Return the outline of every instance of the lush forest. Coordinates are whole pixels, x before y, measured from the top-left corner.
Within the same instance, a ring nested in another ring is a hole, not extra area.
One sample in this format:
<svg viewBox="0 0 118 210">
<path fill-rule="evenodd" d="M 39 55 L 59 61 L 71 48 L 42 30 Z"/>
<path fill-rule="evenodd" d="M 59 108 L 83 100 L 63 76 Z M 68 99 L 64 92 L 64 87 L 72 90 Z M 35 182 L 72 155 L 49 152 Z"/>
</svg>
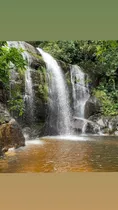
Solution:
<svg viewBox="0 0 118 210">
<path fill-rule="evenodd" d="M 36 47 L 38 46 L 51 54 L 55 58 L 64 62 L 68 64 L 76 64 L 83 68 L 85 72 L 91 75 L 91 81 L 89 81 L 90 86 L 92 94 L 96 96 L 100 100 L 102 104 L 102 108 L 101 110 L 102 114 L 107 116 L 112 115 L 118 115 L 118 78 L 117 80 L 118 74 L 118 41 L 100 41 L 102 40 L 94 41 L 90 40 L 84 41 L 79 41 L 77 40 L 75 41 L 27 41 L 31 44 Z M 22 50 L 23 49 L 19 50 L 15 48 L 8 48 L 7 42 L 0 41 L 0 82 L 6 87 L 4 88 L 9 88 L 9 79 L 10 73 L 9 75 L 10 62 L 16 66 L 16 70 L 22 75 L 25 69 L 26 62 L 23 58 L 21 54 Z M 15 109 L 17 107 L 20 111 L 21 116 L 23 112 L 22 102 L 22 98 L 15 96 L 20 94 L 17 90 L 13 99 L 8 103 L 11 104 L 11 109 Z M 15 102 L 14 98 L 18 98 Z"/>
<path fill-rule="evenodd" d="M 56 41 L 0 41 L 0 166 L 1 164 L 0 172 L 20 172 L 31 171 L 35 172 L 46 171 L 44 172 L 61 171 L 110 171 L 118 170 L 118 159 L 117 155 L 118 147 L 118 143 L 117 139 L 118 133 L 118 40 L 84 40 L 80 41 L 76 40 L 64 41 Z M 11 156 L 9 156 L 11 147 Z"/>
<path fill-rule="evenodd" d="M 91 88 L 93 93 L 102 103 L 102 113 L 107 116 L 110 115 L 117 115 L 118 113 L 118 59 L 118 41 L 94 41 L 90 40 L 88 41 L 54 41 L 50 42 L 46 41 L 38 42 L 31 42 L 34 46 L 38 45 L 46 51 L 50 53 L 57 59 L 64 61 L 65 63 L 76 64 L 82 67 L 85 71 L 86 72 L 90 74 L 93 81 L 96 81 L 95 88 Z M 90 84 L 91 86 L 92 87 L 92 84 Z"/>
</svg>

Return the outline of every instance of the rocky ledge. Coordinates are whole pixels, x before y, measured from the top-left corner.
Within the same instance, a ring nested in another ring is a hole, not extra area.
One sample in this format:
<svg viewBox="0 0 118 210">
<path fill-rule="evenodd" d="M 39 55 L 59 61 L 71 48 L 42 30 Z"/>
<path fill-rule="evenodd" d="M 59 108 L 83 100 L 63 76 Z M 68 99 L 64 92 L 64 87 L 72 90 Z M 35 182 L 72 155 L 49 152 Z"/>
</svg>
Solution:
<svg viewBox="0 0 118 210">
<path fill-rule="evenodd" d="M 102 116 L 99 114 L 95 114 L 97 115 L 92 115 L 94 116 L 89 117 L 89 121 L 90 120 L 100 125 L 101 129 L 101 131 L 103 134 L 114 135 L 118 136 L 118 116 Z"/>
<path fill-rule="evenodd" d="M 25 146 L 25 139 L 23 135 L 22 130 L 19 125 L 16 121 L 15 119 L 11 118 L 11 117 L 8 111 L 4 105 L 0 103 L 0 154 L 1 156 L 4 152 L 8 151 L 8 149 L 13 147 L 17 148 L 23 146 Z"/>
</svg>

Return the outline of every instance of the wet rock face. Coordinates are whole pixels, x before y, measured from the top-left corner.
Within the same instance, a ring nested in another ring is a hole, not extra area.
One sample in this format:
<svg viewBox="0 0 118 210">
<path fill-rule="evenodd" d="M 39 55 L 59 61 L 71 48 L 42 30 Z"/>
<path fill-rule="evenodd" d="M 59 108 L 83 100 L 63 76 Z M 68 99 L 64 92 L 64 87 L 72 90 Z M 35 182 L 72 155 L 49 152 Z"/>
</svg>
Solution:
<svg viewBox="0 0 118 210">
<path fill-rule="evenodd" d="M 7 109 L 6 110 L 6 106 L 2 103 L 0 103 L 0 125 L 4 123 L 8 123 L 11 119 L 11 117 Z"/>
<path fill-rule="evenodd" d="M 31 73 L 32 81 L 33 85 L 32 89 L 33 87 L 34 97 L 34 108 L 33 106 L 34 112 L 34 123 L 40 123 L 41 121 L 45 122 L 46 118 L 47 114 L 46 116 L 47 110 L 47 105 L 48 91 L 48 87 L 45 74 L 42 70 L 33 70 Z"/>
<path fill-rule="evenodd" d="M 117 135 L 118 129 L 118 116 L 113 116 L 115 117 L 111 116 L 113 117 L 107 116 L 108 117 L 98 115 L 94 115 L 92 116 L 88 119 L 100 125 L 101 127 L 101 132 L 105 134 L 112 134 Z"/>
<path fill-rule="evenodd" d="M 98 134 L 100 130 L 100 126 L 95 123 L 91 122 L 87 122 L 85 125 L 85 131 L 83 132 L 87 133 L 92 134 L 90 133 L 94 134 Z"/>
<path fill-rule="evenodd" d="M 113 132 L 118 131 L 118 116 L 111 118 L 110 119 L 108 123 L 109 131 L 111 133 L 115 133 Z"/>
<path fill-rule="evenodd" d="M 19 125 L 16 121 L 16 120 L 11 117 L 9 113 L 4 104 L 0 103 L 0 155 L 2 152 L 6 152 L 10 147 L 14 147 L 17 148 L 21 146 L 24 146 L 25 144 L 25 139 L 22 133 L 22 131 Z"/>
<path fill-rule="evenodd" d="M 95 134 L 99 133 L 101 126 L 98 124 L 89 120 L 82 118 L 74 118 L 73 121 L 73 129 L 76 131 L 84 133 L 90 133 Z"/>
<path fill-rule="evenodd" d="M 23 41 L 24 45 L 24 46 L 27 51 L 31 57 L 31 64 L 30 64 L 32 69 L 33 69 L 37 70 L 38 68 L 43 66 L 44 68 L 45 66 L 45 64 L 42 58 L 39 54 L 39 53 L 36 48 L 29 44 L 30 43 L 24 42 Z"/>
<path fill-rule="evenodd" d="M 40 136 L 44 136 L 46 134 L 45 130 L 46 132 L 45 123 L 43 122 L 39 122 L 41 123 L 35 124 L 31 127 L 25 127 L 22 129 L 23 133 L 23 134 L 25 137 L 26 142 L 28 140 L 34 139 L 33 140 L 40 137 Z"/>
<path fill-rule="evenodd" d="M 5 103 L 7 98 L 7 94 L 5 90 L 4 84 L 0 81 L 0 103 Z"/>
<path fill-rule="evenodd" d="M 99 113 L 100 111 L 101 106 L 100 103 L 95 97 L 91 96 L 86 103 L 85 108 L 85 118 L 87 118 L 87 119 L 92 115 Z"/>
<path fill-rule="evenodd" d="M 27 98 L 26 86 L 26 81 L 25 77 L 26 72 L 25 71 L 24 75 L 20 75 L 16 70 L 17 69 L 11 69 L 10 87 L 11 95 L 14 95 L 14 91 L 15 89 L 17 93 L 18 92 L 24 103 L 24 114 L 21 116 L 19 116 L 17 111 L 13 110 L 10 114 L 11 114 L 13 118 L 15 118 L 22 127 L 27 126 L 33 126 L 30 124 L 34 123 L 38 123 L 41 121 L 45 121 L 46 109 L 45 95 L 46 95 L 43 89 L 42 88 L 46 82 L 45 79 L 45 71 L 43 74 L 43 69 L 45 69 L 45 63 L 35 47 L 26 42 L 18 42 L 14 43 L 15 42 L 11 43 L 11 46 L 20 47 L 24 49 L 25 54 L 24 58 L 27 62 L 26 71 L 30 68 L 30 72 L 32 84 L 32 94 L 33 92 L 32 99 L 32 108 L 33 118 L 29 113 L 31 110 L 31 106 L 30 108 L 29 101 L 25 98 Z"/>
</svg>

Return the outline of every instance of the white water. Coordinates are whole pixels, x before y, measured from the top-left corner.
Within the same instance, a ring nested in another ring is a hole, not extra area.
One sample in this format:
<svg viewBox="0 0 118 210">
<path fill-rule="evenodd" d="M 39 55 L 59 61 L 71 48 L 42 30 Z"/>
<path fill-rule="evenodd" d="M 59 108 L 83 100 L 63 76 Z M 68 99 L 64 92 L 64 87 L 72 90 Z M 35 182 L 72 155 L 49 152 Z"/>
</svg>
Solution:
<svg viewBox="0 0 118 210">
<path fill-rule="evenodd" d="M 9 41 L 7 42 L 9 47 L 14 47 L 18 49 L 22 48 L 24 51 L 23 50 L 22 55 L 25 61 L 27 61 L 27 64 L 25 74 L 25 93 L 24 100 L 25 100 L 28 107 L 29 112 L 28 113 L 30 119 L 32 120 L 33 118 L 33 92 L 32 85 L 31 72 L 31 68 L 30 66 L 32 61 L 32 57 L 30 55 L 27 51 L 25 44 L 25 42 L 21 41 Z"/>
<path fill-rule="evenodd" d="M 50 123 L 50 127 L 54 128 L 56 127 L 57 132 L 60 136 L 61 134 L 64 135 L 71 134 L 71 113 L 69 103 L 69 96 L 67 87 L 65 81 L 64 75 L 61 68 L 53 57 L 49 54 L 43 51 L 42 49 L 38 48 L 36 49 L 39 51 L 43 58 L 46 64 L 47 69 L 47 73 L 51 73 L 51 77 L 49 83 L 49 103 L 50 111 L 49 109 L 50 114 L 49 125 Z"/>
<path fill-rule="evenodd" d="M 88 86 L 86 82 L 86 78 L 84 73 L 79 66 L 75 65 L 73 65 L 71 69 L 71 78 L 72 88 L 73 102 L 74 112 L 74 116 L 82 118 L 85 118 L 85 105 L 90 95 L 89 96 L 89 91 Z"/>
<path fill-rule="evenodd" d="M 82 134 L 85 134 L 86 132 L 87 122 L 85 122 L 82 129 Z"/>
<path fill-rule="evenodd" d="M 64 136 L 65 135 L 62 135 L 58 136 L 45 136 L 40 139 L 43 140 L 59 140 L 72 141 L 84 141 L 88 140 L 88 136 L 86 137 L 81 135 L 81 136 L 72 135 L 68 135 Z"/>
</svg>

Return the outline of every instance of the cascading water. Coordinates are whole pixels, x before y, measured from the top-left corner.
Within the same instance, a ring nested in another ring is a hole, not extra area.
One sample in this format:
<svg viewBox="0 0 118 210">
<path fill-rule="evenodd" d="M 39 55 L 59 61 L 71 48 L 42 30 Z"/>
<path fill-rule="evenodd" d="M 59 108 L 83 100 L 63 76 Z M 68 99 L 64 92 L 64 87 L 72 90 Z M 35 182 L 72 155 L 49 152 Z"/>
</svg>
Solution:
<svg viewBox="0 0 118 210">
<path fill-rule="evenodd" d="M 24 59 L 25 60 L 26 60 L 28 64 L 26 67 L 25 76 L 25 93 L 24 100 L 26 103 L 26 108 L 27 106 L 26 110 L 27 108 L 28 117 L 30 120 L 31 123 L 33 120 L 33 93 L 32 84 L 31 73 L 31 69 L 30 65 L 31 67 L 32 58 L 29 53 L 28 53 L 26 48 L 25 46 L 25 42 L 21 41 L 9 41 L 7 42 L 9 47 L 14 47 L 18 49 L 22 48 L 24 51 L 23 50 L 22 55 Z"/>
<path fill-rule="evenodd" d="M 56 134 L 62 135 L 66 135 L 71 134 L 71 113 L 69 103 L 69 96 L 67 87 L 65 81 L 64 75 L 61 69 L 61 68 L 53 57 L 49 54 L 43 51 L 42 49 L 38 48 L 37 49 L 42 56 L 46 64 L 47 72 L 47 73 L 51 74 L 51 76 L 49 80 L 49 125 L 50 129 L 54 130 L 56 127 Z"/>
<path fill-rule="evenodd" d="M 71 69 L 71 76 L 72 90 L 73 100 L 74 116 L 82 118 L 85 118 L 85 105 L 90 95 L 89 96 L 89 91 L 88 86 L 86 80 L 87 82 L 87 78 L 88 79 L 86 74 L 84 74 L 84 73 L 79 66 L 75 65 L 73 65 Z"/>
</svg>

